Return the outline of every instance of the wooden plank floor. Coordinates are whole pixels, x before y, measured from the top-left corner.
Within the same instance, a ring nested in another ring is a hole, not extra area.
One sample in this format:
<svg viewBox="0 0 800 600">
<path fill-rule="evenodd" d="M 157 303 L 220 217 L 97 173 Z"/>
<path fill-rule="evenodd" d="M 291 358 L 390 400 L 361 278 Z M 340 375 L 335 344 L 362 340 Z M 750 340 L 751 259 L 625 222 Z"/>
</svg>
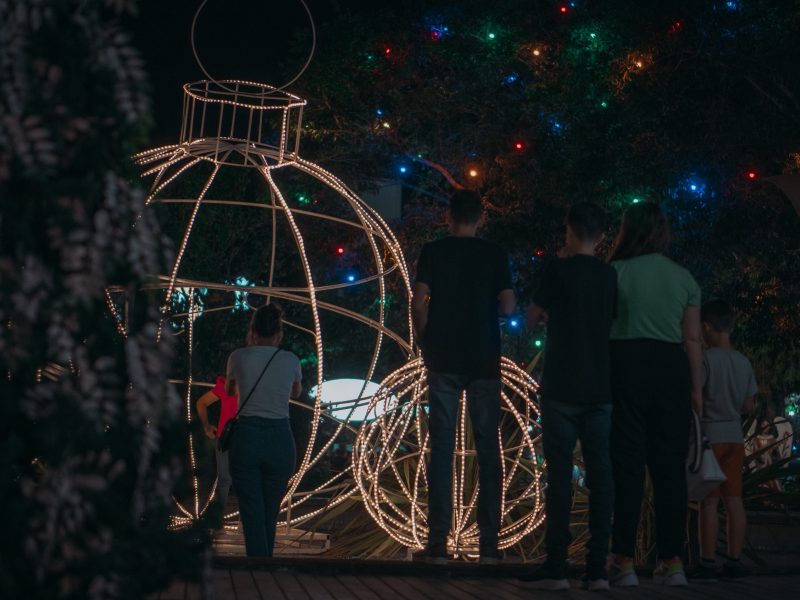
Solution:
<svg viewBox="0 0 800 600">
<path fill-rule="evenodd" d="M 572 581 L 570 593 L 538 591 L 513 578 L 496 578 L 363 574 L 329 574 L 317 575 L 289 570 L 214 569 L 209 594 L 203 594 L 199 584 L 177 583 L 151 598 L 159 600 L 200 600 L 205 598 L 219 600 L 527 600 L 531 598 L 597 598 L 596 594 L 581 590 L 577 580 Z M 693 599 L 718 598 L 726 600 L 756 600 L 762 598 L 776 599 L 797 597 L 800 581 L 799 574 L 782 576 L 752 576 L 742 580 L 721 582 L 717 584 L 697 584 L 684 588 L 667 588 L 655 586 L 651 580 L 643 579 L 638 589 L 613 589 L 613 598 L 672 599 Z"/>
</svg>

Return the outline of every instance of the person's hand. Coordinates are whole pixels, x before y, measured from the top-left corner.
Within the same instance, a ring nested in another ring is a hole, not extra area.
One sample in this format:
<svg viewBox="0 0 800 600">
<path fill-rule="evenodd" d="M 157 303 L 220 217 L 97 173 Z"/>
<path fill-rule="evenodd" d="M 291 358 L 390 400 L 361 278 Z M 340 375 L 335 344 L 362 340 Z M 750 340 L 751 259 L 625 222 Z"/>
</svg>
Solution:
<svg viewBox="0 0 800 600">
<path fill-rule="evenodd" d="M 205 424 L 204 427 L 205 434 L 211 439 L 214 440 L 217 438 L 217 428 L 214 426 L 210 424 Z"/>
</svg>

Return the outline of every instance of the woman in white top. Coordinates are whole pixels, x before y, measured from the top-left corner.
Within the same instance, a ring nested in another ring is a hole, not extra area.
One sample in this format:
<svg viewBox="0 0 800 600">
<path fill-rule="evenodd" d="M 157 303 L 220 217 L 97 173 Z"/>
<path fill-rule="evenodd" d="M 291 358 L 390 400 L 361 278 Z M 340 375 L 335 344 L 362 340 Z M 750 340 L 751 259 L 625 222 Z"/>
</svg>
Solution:
<svg viewBox="0 0 800 600">
<path fill-rule="evenodd" d="M 248 335 L 248 346 L 235 350 L 228 358 L 226 392 L 238 395 L 241 411 L 230 444 L 230 469 L 239 503 L 247 556 L 272 556 L 275 539 L 276 524 L 281 502 L 295 467 L 295 446 L 289 422 L 289 399 L 298 397 L 302 391 L 300 363 L 297 356 L 278 347 L 283 337 L 281 308 L 274 304 L 267 304 L 254 312 Z"/>
</svg>

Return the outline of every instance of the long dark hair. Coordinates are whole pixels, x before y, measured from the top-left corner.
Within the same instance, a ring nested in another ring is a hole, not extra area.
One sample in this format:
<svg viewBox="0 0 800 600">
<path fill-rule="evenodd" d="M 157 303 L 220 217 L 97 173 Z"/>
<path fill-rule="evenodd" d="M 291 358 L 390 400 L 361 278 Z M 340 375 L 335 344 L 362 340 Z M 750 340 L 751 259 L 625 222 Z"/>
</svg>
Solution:
<svg viewBox="0 0 800 600">
<path fill-rule="evenodd" d="M 664 252 L 669 245 L 670 239 L 669 223 L 666 216 L 656 202 L 648 201 L 633 205 L 624 213 L 620 229 L 614 243 L 608 259 L 609 262 L 628 259 L 647 254 Z"/>
</svg>

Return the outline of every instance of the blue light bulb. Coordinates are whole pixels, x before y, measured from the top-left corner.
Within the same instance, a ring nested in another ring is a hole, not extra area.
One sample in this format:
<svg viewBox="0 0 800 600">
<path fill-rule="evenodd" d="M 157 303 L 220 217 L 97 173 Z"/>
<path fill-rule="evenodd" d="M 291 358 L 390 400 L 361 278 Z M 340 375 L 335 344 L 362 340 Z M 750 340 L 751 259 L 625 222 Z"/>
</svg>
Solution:
<svg viewBox="0 0 800 600">
<path fill-rule="evenodd" d="M 356 278 L 354 274 L 351 274 L 347 276 L 347 281 L 350 282 L 354 282 Z"/>
<path fill-rule="evenodd" d="M 510 325 L 513 327 L 517 327 L 519 324 L 518 320 L 514 319 L 513 318 L 510 322 Z"/>
</svg>

